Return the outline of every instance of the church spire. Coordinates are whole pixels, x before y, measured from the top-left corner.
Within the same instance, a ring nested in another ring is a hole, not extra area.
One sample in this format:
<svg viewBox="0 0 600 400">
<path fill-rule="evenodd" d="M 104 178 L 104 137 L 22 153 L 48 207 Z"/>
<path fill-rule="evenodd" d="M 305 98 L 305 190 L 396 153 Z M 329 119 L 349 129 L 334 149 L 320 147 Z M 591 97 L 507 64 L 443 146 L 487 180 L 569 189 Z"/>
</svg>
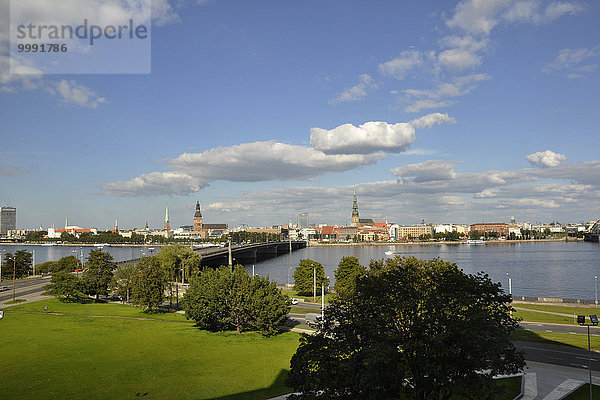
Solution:
<svg viewBox="0 0 600 400">
<path fill-rule="evenodd" d="M 169 231 L 170 229 L 170 223 L 169 216 L 168 205 L 167 203 L 166 208 L 165 214 L 164 229 L 165 231 Z"/>
<path fill-rule="evenodd" d="M 359 217 L 358 206 L 357 202 L 356 189 L 354 188 L 353 204 L 352 211 L 351 222 L 351 226 L 357 227 L 359 223 Z"/>
</svg>

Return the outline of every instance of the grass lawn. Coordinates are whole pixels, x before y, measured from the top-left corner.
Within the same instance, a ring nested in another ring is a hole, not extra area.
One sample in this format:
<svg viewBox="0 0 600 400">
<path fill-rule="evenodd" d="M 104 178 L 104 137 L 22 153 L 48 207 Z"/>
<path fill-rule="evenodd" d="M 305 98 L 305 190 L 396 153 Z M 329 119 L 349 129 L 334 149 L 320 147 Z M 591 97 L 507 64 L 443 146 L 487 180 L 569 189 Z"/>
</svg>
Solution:
<svg viewBox="0 0 600 400">
<path fill-rule="evenodd" d="M 48 306 L 48 313 L 59 313 L 81 315 L 120 316 L 138 318 L 146 318 L 177 321 L 186 321 L 185 316 L 181 314 L 165 312 L 151 313 L 145 313 L 139 308 L 134 306 L 115 303 L 96 303 L 92 301 L 69 303 L 56 298 L 17 305 L 4 309 L 8 312 L 15 311 L 40 312 L 45 312 L 43 307 Z"/>
<path fill-rule="evenodd" d="M 46 304 L 55 311 L 73 314 L 66 316 L 22 313 L 6 309 L 4 319 L 0 321 L 1 342 L 0 349 L 3 365 L 0 392 L 5 399 L 120 399 L 142 397 L 150 399 L 213 399 L 217 398 L 240 399 L 264 399 L 291 391 L 283 383 L 287 374 L 290 359 L 298 345 L 299 334 L 289 332 L 265 339 L 257 333 L 210 333 L 201 331 L 189 324 L 119 318 L 92 318 L 76 314 L 81 310 L 83 314 L 106 315 L 120 308 L 121 315 L 127 314 L 119 304 L 62 304 L 44 301 L 38 303 L 41 308 Z"/>
<path fill-rule="evenodd" d="M 569 324 L 574 325 L 572 317 L 560 316 L 558 315 L 546 314 L 533 311 L 516 310 L 512 315 L 516 318 L 522 318 L 523 321 L 528 322 L 556 323 L 561 324 Z"/>
<path fill-rule="evenodd" d="M 572 304 L 566 305 L 538 304 L 523 304 L 514 302 L 513 305 L 515 307 L 528 308 L 526 309 L 537 310 L 555 312 L 564 314 L 568 314 L 572 315 L 573 313 L 585 315 L 596 314 L 600 315 L 600 308 L 596 307 L 592 305 L 585 306 Z"/>
<path fill-rule="evenodd" d="M 516 330 L 511 336 L 513 340 L 525 341 L 561 345 L 565 345 L 580 348 L 587 350 L 588 346 L 587 335 L 568 334 L 544 332 L 537 332 L 522 330 Z M 600 337 L 593 335 L 591 337 L 591 350 L 600 351 Z"/>
<path fill-rule="evenodd" d="M 297 294 L 299 293 L 292 289 L 287 289 L 283 288 L 285 289 L 281 289 L 283 294 L 286 295 L 291 298 L 303 299 L 308 302 L 313 302 L 313 298 L 314 299 L 312 295 L 308 296 L 301 296 Z M 325 304 L 329 304 L 329 300 L 335 295 L 331 293 L 327 293 L 326 295 L 325 293 Z M 316 299 L 316 303 L 321 303 L 321 298 L 320 291 L 317 295 Z"/>
<path fill-rule="evenodd" d="M 321 311 L 320 309 L 310 308 L 298 306 L 291 306 L 291 308 L 290 313 L 297 314 L 317 313 L 319 313 L 319 315 Z"/>
<path fill-rule="evenodd" d="M 589 400 L 589 382 L 580 387 L 572 393 L 564 398 L 564 400 Z M 593 385 L 592 390 L 593 398 L 600 398 L 600 386 Z"/>
</svg>

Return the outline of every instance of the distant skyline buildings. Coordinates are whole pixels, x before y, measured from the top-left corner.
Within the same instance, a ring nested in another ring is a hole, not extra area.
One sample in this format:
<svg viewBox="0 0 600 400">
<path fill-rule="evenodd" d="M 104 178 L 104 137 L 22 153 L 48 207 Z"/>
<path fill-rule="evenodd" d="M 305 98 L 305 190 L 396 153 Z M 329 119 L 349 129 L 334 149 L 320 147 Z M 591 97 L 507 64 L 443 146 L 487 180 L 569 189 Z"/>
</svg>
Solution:
<svg viewBox="0 0 600 400">
<path fill-rule="evenodd" d="M 8 231 L 12 230 L 16 230 L 17 222 L 16 208 L 8 206 L 0 206 L 0 236 L 6 236 Z"/>
<path fill-rule="evenodd" d="M 17 227 L 62 226 L 65 214 L 77 225 L 109 230 L 117 217 L 122 230 L 147 224 L 156 230 L 164 227 L 164 207 L 168 202 L 171 228 L 190 225 L 198 197 L 206 222 L 220 221 L 230 226 L 273 226 L 295 221 L 300 213 L 310 213 L 310 223 L 347 225 L 354 189 L 360 199 L 360 217 L 406 224 L 439 221 L 465 224 L 486 221 L 506 221 L 513 215 L 520 221 L 586 221 L 600 219 L 600 158 L 597 153 L 600 137 L 596 120 L 600 98 L 600 2 L 591 0 L 532 1 L 524 0 L 496 1 L 460 0 L 420 2 L 375 1 L 236 2 L 162 0 L 152 11 L 152 74 L 142 75 L 55 75 L 38 73 L 33 65 L 22 66 L 30 75 L 11 74 L 8 61 L 0 65 L 0 104 L 4 117 L 0 166 L 1 201 L 19 208 Z M 97 1 L 78 0 L 67 13 L 40 10 L 33 1 L 23 16 L 68 24 L 78 23 Z M 106 19 L 135 17 L 139 10 L 117 0 Z M 0 2 L 0 24 L 9 26 L 9 2 Z M 0 31 L 0 47 L 9 48 L 8 30 Z"/>
</svg>

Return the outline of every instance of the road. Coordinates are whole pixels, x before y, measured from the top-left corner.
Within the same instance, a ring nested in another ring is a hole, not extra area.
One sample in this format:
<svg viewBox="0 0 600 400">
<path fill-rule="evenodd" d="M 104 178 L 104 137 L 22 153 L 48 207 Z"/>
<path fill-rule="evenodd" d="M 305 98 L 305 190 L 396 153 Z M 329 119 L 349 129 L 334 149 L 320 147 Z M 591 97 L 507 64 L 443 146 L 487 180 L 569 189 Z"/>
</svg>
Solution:
<svg viewBox="0 0 600 400">
<path fill-rule="evenodd" d="M 51 276 L 46 276 L 42 277 L 34 277 L 16 281 L 15 290 L 16 298 L 20 298 L 33 296 L 41 294 L 44 291 L 43 287 L 50 283 Z M 0 303 L 11 300 L 13 296 L 12 284 L 12 280 L 3 280 L 0 284 L 0 286 L 6 286 L 10 287 L 10 290 L 4 292 L 0 292 Z"/>
<path fill-rule="evenodd" d="M 570 367 L 588 369 L 588 352 L 585 350 L 565 346 L 516 341 L 515 344 L 518 349 L 524 351 L 526 360 L 543 363 Z M 600 371 L 600 354 L 596 352 L 592 352 L 591 357 L 591 367 L 593 371 Z"/>
</svg>

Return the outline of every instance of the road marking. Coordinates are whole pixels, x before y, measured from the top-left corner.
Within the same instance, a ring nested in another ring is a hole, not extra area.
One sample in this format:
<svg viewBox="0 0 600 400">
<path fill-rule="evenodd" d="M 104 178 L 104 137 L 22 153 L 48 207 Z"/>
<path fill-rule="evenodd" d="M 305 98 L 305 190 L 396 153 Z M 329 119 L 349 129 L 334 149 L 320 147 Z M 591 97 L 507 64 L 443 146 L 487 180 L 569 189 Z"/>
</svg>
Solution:
<svg viewBox="0 0 600 400">
<path fill-rule="evenodd" d="M 521 347 L 524 349 L 528 349 L 537 350 L 545 352 L 552 352 L 556 353 L 567 354 L 572 355 L 577 353 L 564 351 L 549 349 L 544 349 L 537 347 L 525 346 Z"/>
<path fill-rule="evenodd" d="M 537 380 L 536 373 L 526 373 L 524 376 L 524 390 L 522 400 L 532 400 L 536 398 L 538 393 L 537 386 Z"/>
<path fill-rule="evenodd" d="M 576 356 L 575 358 L 587 361 L 589 359 L 586 357 L 580 357 Z M 599 361 L 596 359 L 592 358 L 589 360 L 594 361 Z"/>
<path fill-rule="evenodd" d="M 569 334 L 578 334 L 575 332 L 569 332 Z"/>
<path fill-rule="evenodd" d="M 544 396 L 544 400 L 557 400 L 561 399 L 568 393 L 581 386 L 585 382 L 574 379 L 567 379 L 560 384 L 545 397 Z"/>
<path fill-rule="evenodd" d="M 583 368 L 587 369 L 588 368 L 587 365 L 579 364 L 570 363 L 569 365 L 574 366 L 579 368 Z"/>
<path fill-rule="evenodd" d="M 550 330 L 546 329 L 546 332 L 552 333 L 552 330 Z"/>
</svg>

